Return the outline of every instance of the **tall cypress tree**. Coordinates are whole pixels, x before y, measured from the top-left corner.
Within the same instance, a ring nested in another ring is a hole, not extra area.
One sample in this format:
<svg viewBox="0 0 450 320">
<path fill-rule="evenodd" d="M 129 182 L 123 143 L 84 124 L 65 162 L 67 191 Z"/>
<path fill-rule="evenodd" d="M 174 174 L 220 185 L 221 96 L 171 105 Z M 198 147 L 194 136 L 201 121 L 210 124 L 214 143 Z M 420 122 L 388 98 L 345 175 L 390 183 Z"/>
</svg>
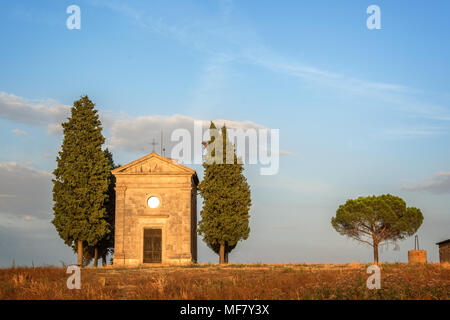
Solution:
<svg viewBox="0 0 450 320">
<path fill-rule="evenodd" d="M 204 178 L 198 186 L 199 191 L 204 200 L 202 209 L 200 213 L 201 217 L 199 224 L 198 233 L 203 236 L 203 239 L 212 250 L 219 254 L 219 262 L 222 264 L 228 262 L 228 254 L 237 244 L 241 240 L 247 239 L 250 231 L 249 224 L 249 210 L 251 205 L 250 188 L 243 173 L 243 165 L 239 163 L 234 147 L 227 136 L 227 130 L 225 124 L 222 128 L 219 134 L 214 124 L 211 122 L 210 130 L 211 134 L 211 139 L 207 144 L 207 152 L 204 161 L 203 166 L 205 170 Z"/>
<path fill-rule="evenodd" d="M 67 245 L 78 251 L 78 265 L 83 265 L 83 245 L 93 247 L 110 232 L 106 215 L 105 203 L 108 197 L 108 190 L 111 167 L 102 149 L 103 144 L 105 140 L 102 134 L 102 127 L 94 104 L 89 100 L 88 96 L 83 96 L 75 102 L 71 110 L 71 115 L 67 122 L 62 124 L 64 136 L 63 142 L 57 160 L 57 167 L 53 173 L 55 177 L 53 181 L 54 218 L 52 222 L 60 236 Z"/>
</svg>

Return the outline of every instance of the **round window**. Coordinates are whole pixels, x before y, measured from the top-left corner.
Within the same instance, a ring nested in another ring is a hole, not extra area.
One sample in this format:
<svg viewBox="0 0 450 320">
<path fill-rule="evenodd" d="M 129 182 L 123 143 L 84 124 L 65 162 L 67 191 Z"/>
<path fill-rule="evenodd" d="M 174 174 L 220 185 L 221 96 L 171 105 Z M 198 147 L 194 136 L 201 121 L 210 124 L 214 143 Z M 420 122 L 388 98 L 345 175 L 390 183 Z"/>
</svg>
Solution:
<svg viewBox="0 0 450 320">
<path fill-rule="evenodd" d="M 147 203 L 150 208 L 157 208 L 159 206 L 160 202 L 160 201 L 157 197 L 153 196 L 151 196 L 150 198 L 149 196 Z"/>
</svg>

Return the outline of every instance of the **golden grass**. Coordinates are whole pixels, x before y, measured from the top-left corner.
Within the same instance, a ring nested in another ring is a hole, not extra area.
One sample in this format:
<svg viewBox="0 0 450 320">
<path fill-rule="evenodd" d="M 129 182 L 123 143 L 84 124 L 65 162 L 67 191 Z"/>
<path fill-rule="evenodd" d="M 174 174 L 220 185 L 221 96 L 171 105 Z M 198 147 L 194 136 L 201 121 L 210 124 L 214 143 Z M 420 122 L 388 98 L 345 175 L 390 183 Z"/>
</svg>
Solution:
<svg viewBox="0 0 450 320">
<path fill-rule="evenodd" d="M 450 283 L 450 269 L 448 265 L 432 264 L 421 265 L 395 264 L 381 264 L 381 290 L 369 290 L 366 286 L 367 275 L 365 264 L 353 263 L 349 264 L 254 264 L 247 265 L 237 264 L 222 266 L 208 264 L 179 267 L 101 268 L 86 268 L 82 270 L 80 290 L 70 290 L 65 286 L 68 275 L 65 269 L 54 267 L 19 267 L 0 270 L 0 299 L 409 299 L 449 299 Z"/>
</svg>

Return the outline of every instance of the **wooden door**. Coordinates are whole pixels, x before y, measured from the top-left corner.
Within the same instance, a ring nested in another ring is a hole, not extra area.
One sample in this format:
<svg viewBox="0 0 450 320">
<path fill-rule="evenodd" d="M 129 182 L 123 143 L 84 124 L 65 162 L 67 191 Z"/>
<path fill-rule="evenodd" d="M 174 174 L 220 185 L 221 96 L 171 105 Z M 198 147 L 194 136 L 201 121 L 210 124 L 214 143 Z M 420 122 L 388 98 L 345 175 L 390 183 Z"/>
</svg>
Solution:
<svg viewBox="0 0 450 320">
<path fill-rule="evenodd" d="M 143 260 L 144 263 L 162 263 L 162 229 L 144 229 L 144 233 Z"/>
</svg>

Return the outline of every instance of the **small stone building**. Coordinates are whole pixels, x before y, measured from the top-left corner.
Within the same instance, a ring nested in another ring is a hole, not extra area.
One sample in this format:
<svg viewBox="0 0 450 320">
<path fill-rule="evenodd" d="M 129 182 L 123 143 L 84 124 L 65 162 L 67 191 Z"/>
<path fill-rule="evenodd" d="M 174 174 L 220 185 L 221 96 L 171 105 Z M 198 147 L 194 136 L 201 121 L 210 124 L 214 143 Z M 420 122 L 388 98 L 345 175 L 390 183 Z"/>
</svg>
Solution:
<svg viewBox="0 0 450 320">
<path fill-rule="evenodd" d="M 197 260 L 197 237 L 196 233 L 197 217 L 197 192 L 198 178 L 195 171 L 169 158 L 164 157 L 155 153 L 152 153 L 139 159 L 112 171 L 116 179 L 115 247 L 113 259 L 113 264 L 119 266 L 134 266 L 147 263 L 176 264 L 188 264 Z"/>
<path fill-rule="evenodd" d="M 437 244 L 439 247 L 440 264 L 445 262 L 450 263 L 450 239 L 449 239 L 442 241 L 437 243 Z"/>
</svg>

